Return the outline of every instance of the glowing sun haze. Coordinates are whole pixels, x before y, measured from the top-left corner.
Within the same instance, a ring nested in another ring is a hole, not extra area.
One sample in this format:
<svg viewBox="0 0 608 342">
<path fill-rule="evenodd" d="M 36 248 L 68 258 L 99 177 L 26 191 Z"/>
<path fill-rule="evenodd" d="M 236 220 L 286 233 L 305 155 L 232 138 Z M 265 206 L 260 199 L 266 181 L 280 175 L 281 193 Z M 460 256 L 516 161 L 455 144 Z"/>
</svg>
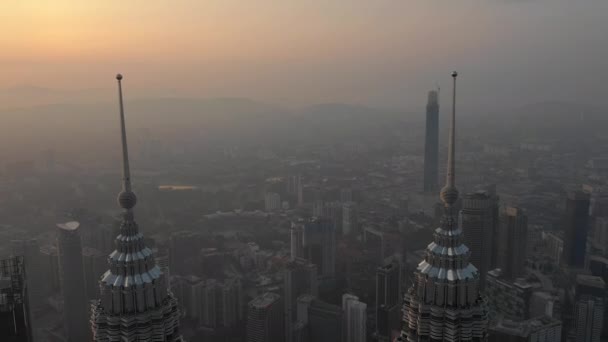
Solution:
<svg viewBox="0 0 608 342">
<path fill-rule="evenodd" d="M 181 95 L 206 97 L 239 96 L 288 104 L 341 101 L 376 105 L 403 106 L 424 100 L 426 91 L 438 81 L 448 83 L 450 69 L 458 67 L 463 76 L 464 101 L 472 105 L 563 99 L 577 101 L 596 101 L 603 99 L 608 57 L 608 20 L 608 0 L 454 0 L 371 1 L 367 0 L 127 0 L 3 0 L 0 4 L 0 73 L 0 89 L 26 85 L 63 89 L 100 88 L 112 87 L 114 73 L 123 72 L 130 87 L 141 89 L 177 89 Z"/>
</svg>

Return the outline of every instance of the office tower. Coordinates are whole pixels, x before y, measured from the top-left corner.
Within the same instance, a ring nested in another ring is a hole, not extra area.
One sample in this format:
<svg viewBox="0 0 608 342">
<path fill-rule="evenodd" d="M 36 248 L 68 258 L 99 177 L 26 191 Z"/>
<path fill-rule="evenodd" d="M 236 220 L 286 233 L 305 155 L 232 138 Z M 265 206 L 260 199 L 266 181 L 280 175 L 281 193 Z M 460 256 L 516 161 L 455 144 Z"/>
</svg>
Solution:
<svg viewBox="0 0 608 342">
<path fill-rule="evenodd" d="M 180 315 L 176 299 L 166 286 L 165 277 L 156 263 L 151 249 L 146 246 L 144 237 L 135 221 L 133 212 L 137 199 L 131 187 L 131 182 L 121 85 L 122 75 L 116 77 L 118 81 L 123 167 L 122 190 L 118 196 L 118 202 L 123 211 L 123 219 L 120 226 L 120 232 L 115 241 L 116 248 L 108 257 L 109 268 L 102 276 L 99 283 L 100 289 L 100 299 L 92 305 L 91 326 L 94 342 L 124 341 L 162 341 L 169 342 L 182 341 L 179 331 L 179 319 Z"/>
<path fill-rule="evenodd" d="M 345 236 L 357 235 L 359 233 L 358 218 L 357 207 L 354 202 L 347 202 L 343 204 L 342 211 L 342 234 Z"/>
<path fill-rule="evenodd" d="M 461 211 L 461 221 L 465 245 L 469 247 L 470 251 L 470 262 L 478 268 L 480 276 L 480 289 L 483 290 L 485 283 L 485 275 L 491 269 L 494 249 L 493 247 L 495 226 L 494 208 L 495 203 L 494 198 L 484 191 L 480 191 L 467 194 L 463 197 L 463 207 Z"/>
<path fill-rule="evenodd" d="M 500 216 L 498 244 L 498 266 L 502 271 L 502 276 L 508 279 L 515 279 L 524 275 L 527 249 L 527 236 L 528 232 L 527 217 L 520 208 L 512 207 L 507 207 L 504 212 Z"/>
<path fill-rule="evenodd" d="M 68 341 L 75 342 L 90 340 L 89 324 L 87 322 L 87 308 L 88 302 L 86 292 L 81 237 L 78 222 L 73 221 L 62 224 L 58 224 L 57 242 L 59 258 L 61 286 L 64 302 L 64 315 L 63 319 L 65 332 Z"/>
<path fill-rule="evenodd" d="M 454 207 L 458 199 L 458 191 L 455 186 L 455 115 L 456 71 L 453 75 L 454 84 L 453 107 L 450 130 L 446 184 L 440 194 L 445 210 L 440 227 L 434 231 L 434 241 L 427 246 L 424 259 L 420 262 L 416 271 L 414 282 L 404 296 L 404 324 L 401 339 L 409 342 L 428 341 L 445 341 L 452 342 L 465 340 L 472 341 L 487 341 L 487 306 L 479 292 L 479 270 L 469 262 L 469 249 L 463 244 L 462 227 L 458 226 L 457 214 Z"/>
<path fill-rule="evenodd" d="M 302 341 L 331 342 L 342 341 L 343 312 L 341 307 L 327 303 L 309 294 L 305 294 L 298 297 L 297 304 L 298 317 L 297 321 L 294 325 L 294 342 L 299 339 Z"/>
<path fill-rule="evenodd" d="M 0 260 L 0 337 L 2 341 L 11 342 L 32 342 L 32 337 L 31 318 L 28 303 L 28 295 L 26 273 L 24 263 L 24 258 L 20 256 L 16 256 L 11 258 Z"/>
<path fill-rule="evenodd" d="M 376 311 L 375 313 L 377 334 L 380 340 L 389 341 L 394 331 L 398 330 L 400 326 L 400 322 L 401 284 L 401 268 L 398 262 L 394 261 L 389 264 L 378 268 L 376 274 Z"/>
<path fill-rule="evenodd" d="M 566 204 L 566 214 L 564 224 L 564 228 L 565 235 L 563 240 L 564 244 L 562 262 L 566 266 L 583 269 L 584 265 L 587 239 L 588 219 L 590 200 L 589 194 L 579 191 L 572 191 L 568 193 Z"/>
<path fill-rule="evenodd" d="M 317 277 L 317 266 L 302 258 L 297 258 L 290 261 L 286 266 L 284 276 L 284 293 L 285 315 L 285 325 L 286 341 L 289 342 L 293 341 L 294 335 L 294 325 L 297 320 L 297 301 L 300 296 L 304 294 L 308 294 L 316 296 L 318 292 Z"/>
<path fill-rule="evenodd" d="M 600 254 L 604 255 L 608 255 L 608 217 L 596 217 L 594 221 L 593 228 L 593 238 L 590 240 L 594 248 L 599 251 Z"/>
<path fill-rule="evenodd" d="M 257 297 L 248 303 L 248 308 L 246 334 L 246 342 L 259 342 L 282 341 L 284 338 L 284 317 L 283 304 L 281 298 L 278 294 L 268 292 Z"/>
<path fill-rule="evenodd" d="M 301 257 L 316 265 L 317 265 L 318 273 L 320 277 L 332 277 L 335 273 L 335 265 L 336 239 L 334 226 L 329 219 L 316 217 L 305 221 L 300 221 L 292 224 L 291 233 L 291 258 Z"/>
<path fill-rule="evenodd" d="M 365 342 L 367 339 L 366 333 L 367 315 L 366 308 L 367 310 L 367 305 L 360 301 L 358 297 L 351 294 L 344 294 L 342 297 L 342 307 L 344 320 L 343 327 L 343 341 L 348 342 Z"/>
<path fill-rule="evenodd" d="M 370 227 L 366 227 L 363 231 L 363 240 L 365 247 L 373 260 L 378 264 L 382 264 L 383 260 L 387 257 L 388 243 L 386 240 L 385 233 L 374 228 Z"/>
<path fill-rule="evenodd" d="M 438 91 L 429 91 L 426 109 L 426 125 L 425 146 L 424 169 L 424 192 L 433 192 L 438 190 L 438 150 L 439 114 Z"/>
<path fill-rule="evenodd" d="M 600 342 L 601 334 L 603 323 L 604 307 L 603 300 L 600 298 L 589 296 L 583 296 L 575 303 L 575 337 L 574 341 L 579 342 Z"/>
<path fill-rule="evenodd" d="M 562 321 L 548 317 L 539 317 L 533 319 L 522 321 L 513 321 L 502 318 L 490 329 L 491 338 L 493 342 L 561 342 Z"/>
<path fill-rule="evenodd" d="M 29 304 L 30 310 L 34 313 L 44 308 L 44 306 L 50 293 L 48 283 L 49 275 L 48 270 L 45 266 L 45 261 L 40 249 L 38 242 L 34 239 L 16 240 L 11 241 L 13 256 L 22 256 L 24 260 L 26 278 L 29 300 Z"/>
<path fill-rule="evenodd" d="M 265 211 L 267 212 L 276 211 L 281 209 L 281 202 L 280 195 L 277 193 L 266 193 L 264 199 L 265 207 Z"/>
<path fill-rule="evenodd" d="M 83 262 L 87 299 L 95 299 L 99 297 L 99 277 L 104 272 L 107 265 L 107 256 L 98 250 L 90 247 L 84 247 L 82 252 L 83 256 Z"/>
<path fill-rule="evenodd" d="M 522 320 L 530 318 L 530 314 L 529 310 L 532 295 L 534 290 L 533 286 L 522 278 L 516 280 L 512 280 L 504 277 L 501 269 L 495 269 L 487 273 L 485 293 L 489 308 L 491 313 L 498 313 L 508 319 L 517 320 Z"/>
<path fill-rule="evenodd" d="M 575 293 L 577 298 L 584 296 L 590 296 L 602 298 L 606 295 L 606 283 L 601 277 L 597 276 L 579 274 L 576 277 Z"/>
<path fill-rule="evenodd" d="M 46 245 L 39 248 L 42 256 L 43 262 L 43 266 L 46 270 L 47 280 L 46 279 L 47 288 L 50 293 L 55 293 L 59 292 L 61 288 L 60 279 L 60 275 L 59 258 L 57 249 L 56 245 Z"/>
</svg>

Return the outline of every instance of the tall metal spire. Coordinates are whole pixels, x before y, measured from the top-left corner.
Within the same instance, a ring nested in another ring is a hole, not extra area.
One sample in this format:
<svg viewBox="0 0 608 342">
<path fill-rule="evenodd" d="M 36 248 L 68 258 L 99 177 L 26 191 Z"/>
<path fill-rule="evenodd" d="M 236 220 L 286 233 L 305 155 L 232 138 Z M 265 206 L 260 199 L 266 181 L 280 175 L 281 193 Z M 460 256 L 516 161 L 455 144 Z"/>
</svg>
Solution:
<svg viewBox="0 0 608 342">
<path fill-rule="evenodd" d="M 459 227 L 454 205 L 458 199 L 458 191 L 455 185 L 455 122 L 456 84 L 457 72 L 452 73 L 454 85 L 452 114 L 448 146 L 448 162 L 446 176 L 446 183 L 440 194 L 445 207 L 445 213 L 440 226 L 434 232 L 434 239 L 426 248 L 425 255 L 414 273 L 415 279 L 404 296 L 402 334 L 398 341 L 416 342 L 431 341 L 457 341 L 486 342 L 488 338 L 487 330 L 488 324 L 488 310 L 485 302 L 479 291 L 480 274 L 477 268 L 469 262 L 470 250 L 463 242 L 463 227 Z"/>
<path fill-rule="evenodd" d="M 122 190 L 118 196 L 118 202 L 121 207 L 128 211 L 130 211 L 135 205 L 137 201 L 136 195 L 132 191 L 131 184 L 129 163 L 127 143 L 126 130 L 124 114 L 124 110 L 121 81 L 123 77 L 121 74 L 117 74 L 116 78 L 118 82 L 119 108 L 120 114 L 121 133 L 122 145 L 123 167 Z"/>
<path fill-rule="evenodd" d="M 448 149 L 448 158 L 446 180 L 446 184 L 441 191 L 440 196 L 446 208 L 449 209 L 448 215 L 452 216 L 451 210 L 458 198 L 458 191 L 455 185 L 455 131 L 456 99 L 456 79 L 458 74 L 455 70 L 452 74 L 453 82 L 453 94 L 452 113 L 449 136 Z"/>
<path fill-rule="evenodd" d="M 124 210 L 123 220 L 120 225 L 120 232 L 115 241 L 115 249 L 108 257 L 108 269 L 100 278 L 100 298 L 92 305 L 91 318 L 91 327 L 94 342 L 122 341 L 149 341 L 180 342 L 184 341 L 179 333 L 179 321 L 180 313 L 176 299 L 167 287 L 166 275 L 162 272 L 155 260 L 153 251 L 146 246 L 145 239 L 133 217 L 133 209 L 137 200 L 131 186 L 121 81 L 123 77 L 119 73 L 116 77 L 118 84 L 123 164 L 122 190 L 118 196 L 118 203 Z"/>
</svg>

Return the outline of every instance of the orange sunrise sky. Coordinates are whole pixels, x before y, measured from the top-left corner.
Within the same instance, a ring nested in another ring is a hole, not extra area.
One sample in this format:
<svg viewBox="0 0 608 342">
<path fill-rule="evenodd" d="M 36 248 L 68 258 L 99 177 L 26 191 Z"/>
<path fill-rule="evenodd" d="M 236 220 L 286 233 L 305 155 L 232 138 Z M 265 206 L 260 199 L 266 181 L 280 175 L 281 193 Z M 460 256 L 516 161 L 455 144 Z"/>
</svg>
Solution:
<svg viewBox="0 0 608 342">
<path fill-rule="evenodd" d="M 29 86 L 68 90 L 88 88 L 110 88 L 115 72 L 123 72 L 132 88 L 142 93 L 161 94 L 166 90 L 176 95 L 200 97 L 239 96 L 286 104 L 302 104 L 338 101 L 389 106 L 407 106 L 409 102 L 424 99 L 425 91 L 449 79 L 449 70 L 457 67 L 468 81 L 463 83 L 463 91 L 472 93 L 463 102 L 484 105 L 519 98 L 521 102 L 551 99 L 568 99 L 580 101 L 599 99 L 608 72 L 601 66 L 608 57 L 608 23 L 605 19 L 608 1 L 529 0 L 381 1 L 359 0 L 206 0 L 105 0 L 3 0 L 0 4 L 0 89 Z M 570 80 L 570 85 L 552 86 L 565 79 Z M 529 97 L 530 89 L 541 89 Z"/>
</svg>

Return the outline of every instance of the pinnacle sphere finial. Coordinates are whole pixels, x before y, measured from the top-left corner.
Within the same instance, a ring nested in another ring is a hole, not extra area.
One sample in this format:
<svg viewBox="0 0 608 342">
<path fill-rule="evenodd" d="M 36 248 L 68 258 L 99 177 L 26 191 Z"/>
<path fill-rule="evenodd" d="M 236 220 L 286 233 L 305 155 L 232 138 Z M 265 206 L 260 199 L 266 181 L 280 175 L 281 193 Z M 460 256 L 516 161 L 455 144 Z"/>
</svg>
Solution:
<svg viewBox="0 0 608 342">
<path fill-rule="evenodd" d="M 137 202 L 137 198 L 134 192 L 128 190 L 124 190 L 119 193 L 117 200 L 120 207 L 127 210 L 131 209 L 135 206 Z"/>
<path fill-rule="evenodd" d="M 447 185 L 441 190 L 440 195 L 440 197 L 445 206 L 453 206 L 457 201 L 459 196 L 459 192 L 456 187 Z"/>
<path fill-rule="evenodd" d="M 120 74 L 120 73 L 116 75 L 116 79 L 120 81 L 120 79 L 121 81 L 123 77 L 122 74 Z"/>
<path fill-rule="evenodd" d="M 452 73 L 452 77 L 454 77 L 454 78 L 458 76 L 458 72 L 457 71 L 453 71 Z"/>
</svg>

